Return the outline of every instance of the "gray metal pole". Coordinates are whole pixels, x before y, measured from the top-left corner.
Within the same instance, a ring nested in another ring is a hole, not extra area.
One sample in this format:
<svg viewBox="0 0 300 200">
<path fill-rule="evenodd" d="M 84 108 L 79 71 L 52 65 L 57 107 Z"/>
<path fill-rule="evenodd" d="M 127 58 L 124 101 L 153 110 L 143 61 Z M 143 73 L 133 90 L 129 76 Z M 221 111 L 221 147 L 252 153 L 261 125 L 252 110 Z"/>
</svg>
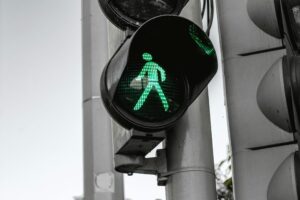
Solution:
<svg viewBox="0 0 300 200">
<path fill-rule="evenodd" d="M 82 37 L 83 59 L 83 101 L 84 151 L 84 200 L 124 200 L 123 175 L 115 172 L 113 166 L 113 151 L 112 142 L 111 123 L 100 98 L 100 77 L 102 70 L 108 60 L 108 36 L 107 21 L 101 11 L 97 0 L 82 0 Z"/>
<path fill-rule="evenodd" d="M 209 106 L 207 89 L 200 96 L 192 105 L 177 125 L 172 130 L 168 131 L 167 141 L 166 142 L 167 154 L 168 170 L 170 174 L 166 187 L 167 200 L 216 200 L 216 187 L 215 180 L 213 156 L 211 132 Z M 196 0 L 191 0 L 183 11 L 182 15 L 200 25 L 202 25 L 201 20 L 200 7 L 201 9 L 200 1 Z"/>
<path fill-rule="evenodd" d="M 107 39 L 108 45 L 108 54 L 110 58 L 115 52 L 125 38 L 125 33 L 126 32 L 122 31 L 112 24 L 111 22 L 107 21 L 107 31 L 108 35 Z M 112 131 L 113 133 L 118 132 L 120 132 L 120 129 L 125 129 L 112 120 L 111 121 Z"/>
</svg>

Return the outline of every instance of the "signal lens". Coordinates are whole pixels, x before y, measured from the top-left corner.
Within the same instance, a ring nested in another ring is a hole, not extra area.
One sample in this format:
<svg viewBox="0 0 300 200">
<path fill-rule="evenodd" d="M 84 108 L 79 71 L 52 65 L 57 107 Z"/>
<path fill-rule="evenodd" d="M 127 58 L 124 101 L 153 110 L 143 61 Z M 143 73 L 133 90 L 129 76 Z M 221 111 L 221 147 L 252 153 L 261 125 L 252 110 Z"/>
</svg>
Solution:
<svg viewBox="0 0 300 200">
<path fill-rule="evenodd" d="M 155 53 L 145 52 L 137 56 L 135 62 L 129 65 L 124 71 L 117 88 L 114 100 L 116 104 L 126 112 L 140 119 L 150 122 L 158 122 L 170 117 L 179 110 L 183 103 L 186 96 L 185 82 L 182 78 L 168 70 L 169 68 L 164 67 L 160 60 L 155 58 Z"/>
</svg>

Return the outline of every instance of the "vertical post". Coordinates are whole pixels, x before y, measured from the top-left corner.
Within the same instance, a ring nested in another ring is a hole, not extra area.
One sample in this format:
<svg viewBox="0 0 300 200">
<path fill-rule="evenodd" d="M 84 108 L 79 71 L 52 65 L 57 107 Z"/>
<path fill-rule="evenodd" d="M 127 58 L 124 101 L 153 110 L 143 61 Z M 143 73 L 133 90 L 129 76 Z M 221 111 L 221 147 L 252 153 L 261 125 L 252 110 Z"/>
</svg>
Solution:
<svg viewBox="0 0 300 200">
<path fill-rule="evenodd" d="M 124 200 L 123 175 L 115 172 L 113 165 L 113 152 L 112 141 L 111 124 L 110 119 L 105 110 L 100 97 L 100 75 L 108 60 L 108 37 L 107 20 L 101 11 L 97 0 L 82 0 L 82 37 L 83 59 L 83 121 L 84 133 L 83 137 L 84 143 L 84 200 Z"/>
<path fill-rule="evenodd" d="M 166 187 L 167 200 L 216 200 L 216 187 L 215 180 L 213 156 L 211 132 L 209 106 L 207 89 L 206 88 L 199 97 L 190 107 L 186 113 L 175 127 L 168 131 L 167 139 L 166 143 L 167 153 L 168 171 L 170 174 Z M 200 13 L 201 9 L 200 1 L 195 0 L 191 0 L 183 10 L 182 15 L 187 18 L 202 26 L 201 17 Z"/>
</svg>

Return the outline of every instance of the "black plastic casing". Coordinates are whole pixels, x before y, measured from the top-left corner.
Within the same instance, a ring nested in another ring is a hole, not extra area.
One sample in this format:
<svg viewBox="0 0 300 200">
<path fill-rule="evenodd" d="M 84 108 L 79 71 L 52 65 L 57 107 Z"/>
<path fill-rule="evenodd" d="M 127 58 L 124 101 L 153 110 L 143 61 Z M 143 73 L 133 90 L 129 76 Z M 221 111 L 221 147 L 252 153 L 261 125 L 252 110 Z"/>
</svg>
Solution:
<svg viewBox="0 0 300 200">
<path fill-rule="evenodd" d="M 111 2 L 113 2 L 110 0 L 98 0 L 100 6 L 102 10 L 105 15 L 114 25 L 123 30 L 129 29 L 134 30 L 135 30 L 140 26 L 146 21 L 150 19 L 150 18 L 146 20 L 140 20 L 132 18 L 128 16 L 127 16 L 116 8 L 114 6 Z M 176 1 L 176 5 L 174 9 L 169 13 L 163 13 L 163 15 L 171 14 L 172 15 L 178 15 L 189 0 L 174 0 L 172 1 Z M 121 1 L 123 0 L 118 0 Z"/>
<path fill-rule="evenodd" d="M 200 94 L 206 87 L 217 71 L 217 58 L 214 50 L 211 56 L 205 56 L 203 50 L 199 49 L 195 42 L 191 39 L 189 43 L 181 44 L 180 42 L 182 37 L 189 37 L 184 34 L 183 27 L 190 25 L 197 26 L 192 22 L 182 17 L 167 15 L 151 19 L 141 27 L 129 38 L 123 43 L 121 45 L 117 51 L 109 61 L 102 73 L 100 84 L 102 99 L 107 110 L 115 121 L 125 128 L 149 132 L 154 132 L 163 130 L 172 127 L 176 122 L 184 113 L 189 106 Z M 156 47 L 161 45 L 161 59 L 163 59 L 164 55 L 178 63 L 177 67 L 173 69 L 176 73 L 182 75 L 185 87 L 185 92 L 183 105 L 180 108 L 176 113 L 167 119 L 157 122 L 149 122 L 141 120 L 125 112 L 114 101 L 116 91 L 121 77 L 127 65 L 131 60 L 131 55 L 138 49 L 142 49 L 146 46 L 151 46 L 152 43 L 156 43 Z M 176 42 L 174 44 L 170 49 L 174 52 L 178 51 L 176 55 L 170 54 L 163 50 L 168 50 L 169 47 L 164 44 L 169 42 L 165 41 L 167 40 Z M 202 40 L 209 40 L 207 36 Z M 197 28 L 204 34 L 205 34 L 199 27 Z M 192 65 L 196 61 L 197 65 Z M 167 37 L 169 33 L 172 34 L 168 37 Z M 189 61 L 191 58 L 195 60 Z M 182 55 L 182 60 L 179 56 Z"/>
</svg>

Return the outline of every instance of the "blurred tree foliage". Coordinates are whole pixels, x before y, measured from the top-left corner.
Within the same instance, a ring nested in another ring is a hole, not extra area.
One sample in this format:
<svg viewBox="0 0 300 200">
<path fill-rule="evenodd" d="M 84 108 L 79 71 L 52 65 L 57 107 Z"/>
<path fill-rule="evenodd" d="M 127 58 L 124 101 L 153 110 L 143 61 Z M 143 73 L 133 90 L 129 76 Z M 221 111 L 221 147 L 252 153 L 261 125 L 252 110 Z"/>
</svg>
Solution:
<svg viewBox="0 0 300 200">
<path fill-rule="evenodd" d="M 227 157 L 216 166 L 216 171 L 215 169 L 216 174 L 217 194 L 217 199 L 220 200 L 233 200 L 233 191 L 232 172 L 232 166 L 231 161 L 232 157 L 229 145 L 227 148 Z"/>
</svg>

